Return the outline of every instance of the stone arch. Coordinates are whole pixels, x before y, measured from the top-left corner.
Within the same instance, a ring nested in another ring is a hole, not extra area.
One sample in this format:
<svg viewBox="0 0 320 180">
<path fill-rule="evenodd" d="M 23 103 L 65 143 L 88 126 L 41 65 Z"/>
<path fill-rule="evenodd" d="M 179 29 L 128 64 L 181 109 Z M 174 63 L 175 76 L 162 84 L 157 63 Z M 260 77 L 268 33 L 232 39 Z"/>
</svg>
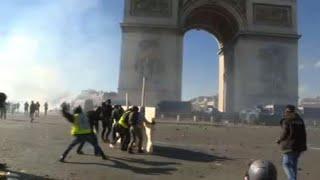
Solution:
<svg viewBox="0 0 320 180">
<path fill-rule="evenodd" d="M 185 22 L 188 17 L 191 13 L 197 9 L 204 7 L 216 7 L 216 12 L 217 14 L 220 9 L 222 13 L 223 12 L 227 12 L 229 16 L 233 18 L 236 22 L 239 31 L 242 31 L 246 29 L 247 25 L 246 5 L 245 7 L 246 0 L 240 0 L 236 7 L 235 3 L 230 0 L 224 1 L 201 0 L 194 1 L 190 0 L 189 0 L 188 0 L 184 2 L 180 5 L 182 6 L 179 13 L 180 19 L 180 26 L 183 28 Z"/>
<path fill-rule="evenodd" d="M 177 101 L 181 100 L 182 63 L 183 39 L 185 32 L 191 29 L 204 29 L 215 36 L 220 45 L 219 60 L 219 110 L 227 112 L 237 112 L 245 108 L 251 108 L 258 104 L 267 104 L 274 98 L 273 104 L 296 104 L 298 95 L 298 72 L 287 69 L 297 69 L 298 61 L 298 41 L 300 37 L 297 33 L 297 1 L 267 0 L 145 0 L 125 0 L 125 12 L 124 19 L 121 25 L 123 32 L 123 43 L 121 59 L 119 83 L 119 93 L 123 98 L 127 92 L 132 103 L 139 104 L 141 94 L 141 77 L 137 74 L 137 69 L 148 69 L 153 72 L 147 83 L 146 94 L 146 105 L 155 106 L 162 101 Z M 141 48 L 141 42 L 154 42 L 158 45 L 142 54 L 145 49 Z M 270 76 L 264 75 L 269 73 L 268 67 L 274 70 L 274 74 L 281 77 L 281 81 Z M 278 50 L 265 53 L 265 47 Z M 138 57 L 142 60 L 136 64 L 133 57 Z M 279 51 L 288 54 L 281 58 Z M 278 88 L 276 93 L 269 90 L 276 87 Z M 279 88 L 278 84 L 285 84 L 285 88 Z M 160 67 L 157 63 L 162 64 Z"/>
</svg>

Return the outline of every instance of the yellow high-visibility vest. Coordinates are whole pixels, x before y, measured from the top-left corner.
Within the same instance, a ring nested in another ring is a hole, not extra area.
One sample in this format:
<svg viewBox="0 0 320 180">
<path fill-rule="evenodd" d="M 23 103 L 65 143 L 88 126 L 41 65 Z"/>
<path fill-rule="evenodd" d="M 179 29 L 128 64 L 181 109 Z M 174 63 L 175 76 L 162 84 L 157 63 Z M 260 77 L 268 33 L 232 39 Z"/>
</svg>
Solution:
<svg viewBox="0 0 320 180">
<path fill-rule="evenodd" d="M 127 115 L 128 117 L 131 112 L 132 111 L 126 111 L 121 117 L 118 123 L 120 125 L 125 128 L 129 128 L 128 122 L 126 121 L 127 117 Z"/>
<path fill-rule="evenodd" d="M 74 122 L 71 129 L 71 133 L 72 135 L 76 135 L 91 134 L 92 132 L 88 118 L 83 114 L 75 114 L 74 117 Z"/>
</svg>

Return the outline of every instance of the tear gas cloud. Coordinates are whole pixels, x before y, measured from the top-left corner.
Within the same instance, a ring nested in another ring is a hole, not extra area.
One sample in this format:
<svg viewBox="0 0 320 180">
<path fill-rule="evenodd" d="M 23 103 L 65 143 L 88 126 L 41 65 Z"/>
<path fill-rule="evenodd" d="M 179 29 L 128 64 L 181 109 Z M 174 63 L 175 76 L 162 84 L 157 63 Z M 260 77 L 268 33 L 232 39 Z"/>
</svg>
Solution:
<svg viewBox="0 0 320 180">
<path fill-rule="evenodd" d="M 111 13 L 106 10 L 107 6 L 107 2 L 103 0 L 56 0 L 52 1 L 42 0 L 31 0 L 27 2 L 19 0 L 7 1 L 0 7 L 1 24 L 0 31 L 1 35 L 0 40 L 0 90 L 7 93 L 9 101 L 26 101 L 34 100 L 43 103 L 47 101 L 52 105 L 57 104 L 64 100 L 70 100 L 83 89 L 100 89 L 115 90 L 117 83 L 118 67 L 120 43 L 120 29 L 113 28 L 120 20 L 114 18 Z M 119 36 L 115 36 L 117 32 Z"/>
</svg>

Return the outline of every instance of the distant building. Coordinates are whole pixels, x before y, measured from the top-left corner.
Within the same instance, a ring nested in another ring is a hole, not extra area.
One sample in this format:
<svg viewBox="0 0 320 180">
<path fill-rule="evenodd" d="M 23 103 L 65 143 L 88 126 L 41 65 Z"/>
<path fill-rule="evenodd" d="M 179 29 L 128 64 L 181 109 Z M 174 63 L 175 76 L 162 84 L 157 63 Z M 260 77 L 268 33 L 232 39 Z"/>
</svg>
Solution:
<svg viewBox="0 0 320 180">
<path fill-rule="evenodd" d="M 320 108 L 320 98 L 319 96 L 315 98 L 305 98 L 301 100 L 300 105 L 301 106 L 305 108 Z"/>
<path fill-rule="evenodd" d="M 193 111 L 208 111 L 208 109 L 217 108 L 218 106 L 218 97 L 217 95 L 215 96 L 201 96 L 190 100 L 191 103 L 193 108 Z"/>
</svg>

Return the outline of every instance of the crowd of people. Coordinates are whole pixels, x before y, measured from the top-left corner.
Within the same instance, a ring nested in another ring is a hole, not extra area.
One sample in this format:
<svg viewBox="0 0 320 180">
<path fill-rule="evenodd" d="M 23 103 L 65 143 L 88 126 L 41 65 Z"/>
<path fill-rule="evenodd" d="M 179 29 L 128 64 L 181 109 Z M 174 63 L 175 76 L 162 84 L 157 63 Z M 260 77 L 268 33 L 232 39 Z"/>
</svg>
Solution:
<svg viewBox="0 0 320 180">
<path fill-rule="evenodd" d="M 30 106 L 28 102 L 25 102 L 24 105 L 24 111 L 25 115 L 29 115 L 30 119 L 31 119 L 30 122 L 33 122 L 35 118 L 36 117 L 40 117 L 40 108 L 41 106 L 39 102 L 37 102 L 31 101 Z M 48 104 L 49 103 L 45 102 L 44 107 L 44 114 L 46 117 L 48 109 Z"/>
<path fill-rule="evenodd" d="M 7 117 L 7 113 L 10 112 L 12 113 L 10 114 L 14 114 L 18 112 L 19 112 L 20 107 L 20 103 L 14 103 L 6 102 L 7 96 L 5 93 L 0 93 L 0 119 L 6 119 Z M 30 101 L 32 102 L 30 104 L 27 102 L 24 103 L 24 114 L 30 117 L 30 122 L 33 122 L 35 118 L 36 117 L 40 117 L 40 108 L 41 106 L 39 102 Z M 45 102 L 44 105 L 44 113 L 45 117 L 47 115 L 49 106 L 47 102 Z"/>
<path fill-rule="evenodd" d="M 86 142 L 92 145 L 95 150 L 95 155 L 100 155 L 104 160 L 106 157 L 98 144 L 97 136 L 100 133 L 100 136 L 104 143 L 109 143 L 111 148 L 114 147 L 118 140 L 120 140 L 121 148 L 122 151 L 126 151 L 131 154 L 134 153 L 134 147 L 137 147 L 137 153 L 144 153 L 142 146 L 143 144 L 143 123 L 148 123 L 145 118 L 145 112 L 144 107 L 139 108 L 134 106 L 126 110 L 123 109 L 121 105 L 116 105 L 112 106 L 110 98 L 105 102 L 104 102 L 94 110 L 92 110 L 85 113 L 81 106 L 76 107 L 72 114 L 66 103 L 62 104 L 62 114 L 72 125 L 71 133 L 75 138 L 64 152 L 60 158 L 60 162 L 64 162 L 66 157 L 71 149 L 77 145 L 79 145 L 77 152 L 79 154 L 83 154 L 82 148 L 85 143 Z M 102 130 L 100 131 L 100 125 L 102 126 Z"/>
<path fill-rule="evenodd" d="M 137 105 L 125 110 L 119 105 L 112 106 L 110 98 L 94 110 L 85 112 L 80 105 L 72 111 L 69 104 L 62 104 L 62 114 L 72 125 L 71 134 L 75 138 L 60 157 L 60 161 L 64 162 L 71 149 L 78 145 L 77 154 L 83 154 L 82 149 L 85 143 L 91 144 L 94 148 L 94 152 L 96 156 L 100 156 L 105 160 L 107 157 L 99 145 L 98 140 L 99 135 L 104 142 L 109 144 L 113 148 L 119 139 L 121 145 L 120 149 L 129 153 L 144 153 L 142 146 L 143 142 L 143 124 L 148 122 L 145 117 L 145 107 L 138 108 Z M 287 105 L 284 116 L 280 123 L 282 130 L 280 137 L 276 142 L 280 147 L 283 153 L 282 162 L 283 169 L 289 180 L 297 180 L 298 174 L 298 162 L 303 152 L 307 151 L 307 137 L 306 128 L 303 120 L 297 112 L 296 107 L 292 105 Z M 258 160 L 249 164 L 249 168 L 244 177 L 245 180 L 277 180 L 277 170 L 272 162 L 263 160 Z M 40 104 L 32 101 L 30 105 L 26 102 L 24 107 L 26 114 L 30 113 L 31 123 L 35 116 L 39 118 Z M 6 94 L 0 92 L 0 114 L 1 119 L 6 118 Z M 45 113 L 47 115 L 48 104 L 44 103 Z M 100 133 L 100 124 L 103 130 Z"/>
</svg>

